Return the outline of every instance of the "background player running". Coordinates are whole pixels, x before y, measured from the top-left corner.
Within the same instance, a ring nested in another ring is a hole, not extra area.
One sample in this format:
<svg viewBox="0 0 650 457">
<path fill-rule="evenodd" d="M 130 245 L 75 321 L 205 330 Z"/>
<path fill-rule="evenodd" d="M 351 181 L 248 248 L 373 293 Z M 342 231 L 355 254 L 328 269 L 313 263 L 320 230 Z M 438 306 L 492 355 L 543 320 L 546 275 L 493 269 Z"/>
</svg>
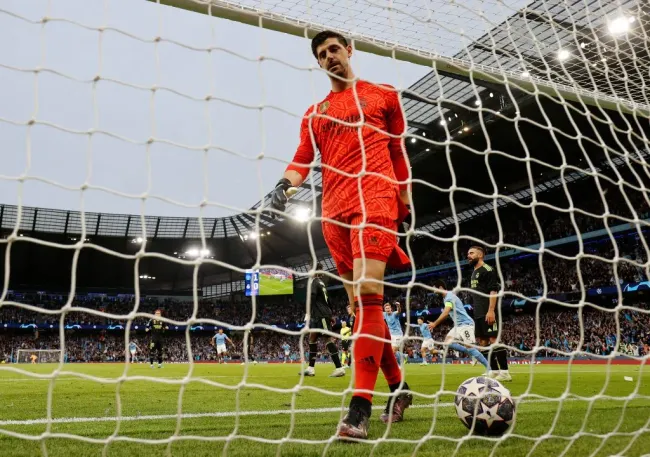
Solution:
<svg viewBox="0 0 650 457">
<path fill-rule="evenodd" d="M 428 325 L 421 317 L 417 319 L 417 324 L 410 324 L 411 327 L 415 327 L 419 329 L 423 339 L 421 347 L 421 353 L 422 361 L 421 365 L 425 366 L 428 365 L 427 360 L 427 352 L 433 355 L 437 354 L 438 352 L 435 348 L 434 341 Z"/>
<path fill-rule="evenodd" d="M 289 360 L 291 352 L 291 348 L 289 344 L 285 342 L 282 346 L 282 348 L 284 352 L 284 359 L 283 363 L 287 364 L 287 360 Z"/>
<path fill-rule="evenodd" d="M 140 349 L 134 341 L 129 342 L 130 363 L 134 363 L 138 361 L 137 360 L 136 353 L 141 350 Z"/>
<path fill-rule="evenodd" d="M 225 363 L 225 358 L 227 354 L 227 343 L 230 343 L 234 349 L 234 344 L 230 338 L 222 331 L 224 330 L 220 328 L 217 333 L 213 336 L 211 340 L 211 344 L 215 346 L 217 354 L 217 359 L 218 363 Z"/>
<path fill-rule="evenodd" d="M 146 332 L 151 333 L 151 339 L 149 347 L 150 368 L 154 368 L 154 356 L 157 352 L 158 368 L 162 368 L 163 352 L 163 336 L 165 331 L 168 330 L 168 326 L 160 320 L 161 314 L 161 310 L 156 310 L 154 314 L 155 318 L 149 321 L 146 326 Z"/>
<path fill-rule="evenodd" d="M 354 364 L 354 390 L 348 413 L 339 424 L 337 434 L 344 437 L 367 438 L 369 418 L 372 411 L 372 396 L 380 367 L 392 393 L 387 406 L 391 413 L 380 417 L 385 421 L 400 421 L 404 411 L 412 401 L 408 384 L 402 382 L 402 375 L 388 342 L 380 341 L 390 337 L 383 319 L 382 306 L 384 291 L 383 280 L 387 264 L 396 268 L 409 266 L 409 259 L 397 243 L 396 230 L 409 213 L 409 164 L 403 142 L 405 122 L 398 94 L 394 88 L 356 79 L 350 64 L 353 48 L 341 34 L 331 31 L 322 31 L 312 39 L 311 50 L 320 67 L 328 72 L 332 89 L 325 99 L 309 108 L 305 114 L 300 128 L 300 142 L 295 155 L 271 196 L 271 207 L 276 211 L 284 211 L 288 198 L 285 191 L 301 185 L 308 175 L 318 147 L 322 165 L 322 225 L 323 235 L 344 284 L 350 302 L 356 310 Z M 349 124 L 364 122 L 364 127 Z"/>
<path fill-rule="evenodd" d="M 499 287 L 500 289 L 497 273 L 492 267 L 484 263 L 485 250 L 479 246 L 472 246 L 468 252 L 467 259 L 474 269 L 471 276 L 470 287 L 473 291 L 481 292 L 472 294 L 473 301 L 476 336 L 481 346 L 486 348 L 496 344 L 499 331 L 499 327 L 496 317 L 496 309 Z M 494 377 L 500 381 L 512 381 L 508 368 L 507 352 L 505 347 L 498 346 L 492 348 L 490 355 L 490 366 Z"/>
<path fill-rule="evenodd" d="M 332 313 L 329 303 L 326 285 L 322 279 L 322 274 L 318 273 L 310 280 L 311 290 L 311 299 L 310 328 L 332 332 Z M 345 376 L 345 370 L 342 366 L 339 357 L 338 349 L 336 345 L 336 337 L 332 336 L 327 336 L 323 333 L 317 331 L 309 333 L 309 367 L 303 372 L 305 376 L 315 376 L 315 364 L 318 348 L 318 340 L 320 336 L 326 336 L 328 339 L 326 346 L 335 368 L 330 377 L 340 377 Z M 322 265 L 317 263 L 316 270 L 322 270 Z"/>
<path fill-rule="evenodd" d="M 390 303 L 385 303 L 384 308 L 384 320 L 385 320 L 389 330 L 392 350 L 395 355 L 398 364 L 401 366 L 402 360 L 402 354 L 400 348 L 401 343 L 404 335 L 399 317 L 401 313 L 401 305 L 399 302 L 395 302 L 396 311 L 393 311 Z"/>
<path fill-rule="evenodd" d="M 444 344 L 450 348 L 460 352 L 468 354 L 480 362 L 487 370 L 489 375 L 490 369 L 486 359 L 477 348 L 472 346 L 476 343 L 475 336 L 475 327 L 474 322 L 465 309 L 463 304 L 459 297 L 452 292 L 448 291 L 446 284 L 443 280 L 439 279 L 433 282 L 433 287 L 436 289 L 436 293 L 443 295 L 444 310 L 435 322 L 429 324 L 429 330 L 433 330 L 450 316 L 454 324 L 453 328 L 449 331 L 445 339 Z"/>
</svg>

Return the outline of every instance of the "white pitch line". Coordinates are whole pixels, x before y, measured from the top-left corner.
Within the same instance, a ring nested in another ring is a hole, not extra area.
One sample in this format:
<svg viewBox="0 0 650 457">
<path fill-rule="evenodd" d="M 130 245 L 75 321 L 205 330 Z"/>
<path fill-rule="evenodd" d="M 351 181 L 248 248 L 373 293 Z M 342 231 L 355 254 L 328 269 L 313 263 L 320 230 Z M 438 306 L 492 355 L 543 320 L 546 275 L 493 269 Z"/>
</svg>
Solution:
<svg viewBox="0 0 650 457">
<path fill-rule="evenodd" d="M 324 408 L 285 410 L 271 410 L 243 411 L 237 412 L 233 411 L 206 413 L 186 413 L 180 415 L 181 419 L 208 418 L 218 418 L 242 416 L 263 416 L 272 415 L 309 414 L 324 413 L 341 412 L 342 408 L 331 408 Z M 119 418 L 115 416 L 68 418 L 56 418 L 49 421 L 54 424 L 61 423 L 113 422 L 116 421 L 124 421 L 161 420 L 177 419 L 179 415 L 176 414 L 167 414 L 165 415 L 153 415 L 123 416 Z M 31 420 L 12 420 L 0 421 L 0 426 L 13 425 L 27 425 L 48 424 L 48 419 L 35 419 Z M 432 404 L 428 405 L 413 405 L 410 407 L 419 408 L 432 407 L 435 405 Z M 450 406 L 454 403 L 440 403 L 439 406 Z M 373 406 L 373 409 L 383 409 L 383 406 Z"/>
<path fill-rule="evenodd" d="M 65 423 L 109 422 L 120 421 L 166 420 L 179 418 L 178 414 L 166 414 L 164 415 L 151 415 L 123 416 L 119 418 L 115 416 L 68 418 L 56 418 L 49 421 L 45 419 L 17 420 L 12 420 L 0 421 L 0 426 L 13 425 L 34 425 L 52 423 L 52 424 Z M 306 414 L 328 413 L 341 412 L 341 407 L 298 409 L 243 411 L 237 412 L 233 411 L 205 413 L 186 413 L 180 415 L 181 419 L 208 418 L 221 418 L 241 416 L 260 416 L 277 415 Z M 447 401 L 447 403 L 416 405 L 412 405 L 411 408 L 420 408 L 449 407 L 455 404 Z M 375 405 L 372 410 L 378 410 L 383 409 L 386 407 Z M 544 400 L 530 400 L 533 401 L 546 401 Z"/>
<path fill-rule="evenodd" d="M 75 417 L 46 419 L 10 420 L 0 421 L 0 426 L 24 425 L 55 424 L 81 423 L 104 422 L 128 422 L 154 420 L 188 419 L 203 418 L 225 418 L 229 417 L 283 415 L 302 414 L 333 413 L 339 413 L 343 411 L 341 407 L 324 408 L 272 410 L 234 411 L 203 413 L 165 414 L 159 415 L 113 416 L 91 417 Z M 433 408 L 445 408 L 454 406 L 453 402 L 436 403 L 411 405 L 410 408 L 418 409 Z M 559 403 L 561 399 L 525 399 L 518 401 L 518 404 L 525 403 Z M 586 401 L 580 399 L 572 398 L 564 398 L 562 402 Z M 372 410 L 384 410 L 385 406 L 375 405 Z"/>
</svg>

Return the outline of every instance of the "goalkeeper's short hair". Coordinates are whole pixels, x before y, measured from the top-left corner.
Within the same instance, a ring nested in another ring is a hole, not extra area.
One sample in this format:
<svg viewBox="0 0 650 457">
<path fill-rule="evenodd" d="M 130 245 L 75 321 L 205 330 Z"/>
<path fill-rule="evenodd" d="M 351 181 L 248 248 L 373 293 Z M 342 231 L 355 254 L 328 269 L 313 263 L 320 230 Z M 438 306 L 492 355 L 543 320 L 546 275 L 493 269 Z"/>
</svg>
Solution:
<svg viewBox="0 0 650 457">
<path fill-rule="evenodd" d="M 311 45 L 312 52 L 315 58 L 318 59 L 317 52 L 317 48 L 324 43 L 327 39 L 332 38 L 336 38 L 344 47 L 348 47 L 348 42 L 346 38 L 338 32 L 327 30 L 321 32 L 314 36 L 312 40 Z"/>
</svg>

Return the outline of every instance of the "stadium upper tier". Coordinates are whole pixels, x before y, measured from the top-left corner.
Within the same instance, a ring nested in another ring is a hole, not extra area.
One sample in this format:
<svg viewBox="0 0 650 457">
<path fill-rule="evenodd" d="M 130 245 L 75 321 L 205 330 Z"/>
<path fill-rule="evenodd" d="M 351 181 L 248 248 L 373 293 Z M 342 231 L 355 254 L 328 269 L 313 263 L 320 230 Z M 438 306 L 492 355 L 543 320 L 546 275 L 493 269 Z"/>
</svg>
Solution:
<svg viewBox="0 0 650 457">
<path fill-rule="evenodd" d="M 482 157 L 485 150 L 503 151 L 516 160 L 522 147 L 530 148 L 529 155 L 552 166 L 557 164 L 556 159 L 545 160 L 555 140 L 548 137 L 548 143 L 540 135 L 546 136 L 549 132 L 532 132 L 529 125 L 507 131 L 504 123 L 518 124 L 520 118 L 536 122 L 550 129 L 549 121 L 564 135 L 575 137 L 576 129 L 589 137 L 610 121 L 624 129 L 646 129 L 632 119 L 626 121 L 618 116 L 617 110 L 638 109 L 642 117 L 647 117 L 650 107 L 646 92 L 644 79 L 650 64 L 647 36 L 650 31 L 650 8 L 647 3 L 638 0 L 567 2 L 560 0 L 533 1 L 453 55 L 452 62 L 478 70 L 488 69 L 501 76 L 490 82 L 452 73 L 438 67 L 402 92 L 402 101 L 409 128 L 406 145 L 413 167 L 413 177 L 441 186 L 427 170 L 433 168 L 448 169 L 446 152 Z M 392 45 L 394 41 L 416 53 L 448 53 L 450 44 L 443 39 L 446 27 L 430 18 L 449 5 L 433 2 L 428 8 L 395 1 L 391 12 L 396 18 L 383 25 L 381 13 L 364 26 L 362 20 L 351 36 Z M 545 85 L 567 88 L 576 94 L 577 101 L 542 95 L 537 90 L 525 90 L 517 84 L 505 84 L 507 77 L 522 78 Z M 265 11 L 282 15 L 285 20 L 305 21 L 318 20 L 318 1 L 307 14 L 281 3 L 265 5 Z M 308 183 L 294 199 L 294 204 L 308 203 L 318 198 L 321 190 L 321 170 L 316 166 L 311 175 L 315 192 Z M 445 10 L 443 17 L 457 19 L 461 30 L 476 19 L 470 12 L 460 10 L 451 12 Z M 577 94 L 584 95 L 586 99 L 594 95 L 610 103 L 611 112 L 585 105 Z M 513 176 L 525 176 L 525 171 L 508 175 L 493 167 L 497 184 L 513 183 Z M 369 16 L 378 7 L 372 2 L 360 2 L 354 15 Z M 594 122 L 587 125 L 585 133 L 576 117 L 594 112 Z M 566 155 L 568 164 L 574 164 L 573 153 L 581 154 L 577 144 Z M 335 15 L 327 14 L 327 26 L 338 27 Z M 345 7 L 328 3 L 323 4 L 328 10 Z M 472 175 L 459 167 L 453 173 Z M 458 46 L 465 37 L 460 35 L 453 46 Z M 251 208 L 258 209 L 268 196 Z M 442 152 L 437 159 L 429 160 L 437 152 Z M 499 134 L 511 139 L 508 145 Z M 576 106 L 573 114 L 566 106 Z M 416 203 L 420 193 L 414 190 Z M 540 145 L 546 146 L 543 152 L 538 151 Z M 511 161 L 510 167 L 521 167 Z M 608 134 L 602 140 L 609 142 Z"/>
</svg>

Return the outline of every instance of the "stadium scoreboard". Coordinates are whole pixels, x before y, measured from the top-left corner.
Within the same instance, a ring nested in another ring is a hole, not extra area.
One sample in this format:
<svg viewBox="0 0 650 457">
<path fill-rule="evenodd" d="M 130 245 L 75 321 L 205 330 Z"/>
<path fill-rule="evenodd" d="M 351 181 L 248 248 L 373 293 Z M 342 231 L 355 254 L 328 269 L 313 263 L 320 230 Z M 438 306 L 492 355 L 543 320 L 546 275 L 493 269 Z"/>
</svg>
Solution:
<svg viewBox="0 0 650 457">
<path fill-rule="evenodd" d="M 266 269 L 254 270 L 250 269 L 245 271 L 245 296 L 287 295 L 293 294 L 294 290 L 293 279 L 293 275 L 289 272 L 279 269 Z"/>
</svg>

